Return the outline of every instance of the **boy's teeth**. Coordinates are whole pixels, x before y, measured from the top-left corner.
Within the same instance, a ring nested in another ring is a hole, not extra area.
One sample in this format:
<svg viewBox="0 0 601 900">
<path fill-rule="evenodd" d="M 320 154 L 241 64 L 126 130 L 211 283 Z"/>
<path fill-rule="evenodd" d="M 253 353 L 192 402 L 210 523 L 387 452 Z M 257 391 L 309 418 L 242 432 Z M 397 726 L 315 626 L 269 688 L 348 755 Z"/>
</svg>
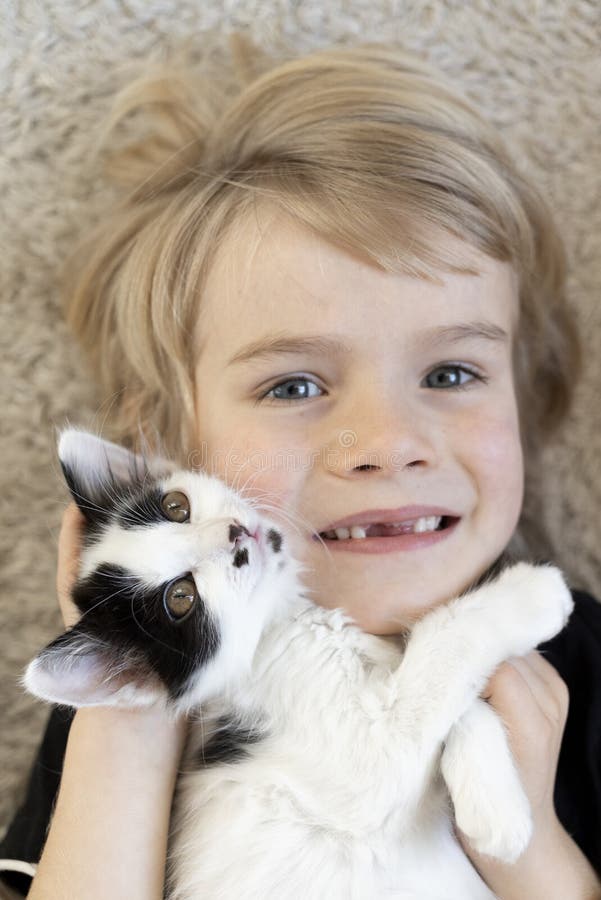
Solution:
<svg viewBox="0 0 601 900">
<path fill-rule="evenodd" d="M 437 529 L 441 521 L 442 517 L 438 516 L 433 516 L 429 517 L 425 517 L 418 519 L 414 526 L 414 532 L 419 533 L 429 531 L 433 531 Z"/>
<path fill-rule="evenodd" d="M 412 522 L 390 523 L 386 523 L 386 525 L 375 526 L 369 525 L 364 527 L 359 525 L 355 525 L 350 528 L 344 527 L 340 527 L 324 533 L 327 538 L 332 539 L 344 540 L 349 539 L 364 539 L 368 536 L 367 533 L 370 529 L 383 528 L 390 530 L 398 529 L 398 533 L 421 533 L 435 531 L 440 524 L 442 516 L 430 516 L 428 517 L 422 517 Z"/>
<path fill-rule="evenodd" d="M 336 537 L 341 540 L 350 538 L 355 539 L 364 539 L 366 536 L 366 530 L 361 526 L 352 526 L 350 529 L 345 527 L 335 529 Z"/>
</svg>

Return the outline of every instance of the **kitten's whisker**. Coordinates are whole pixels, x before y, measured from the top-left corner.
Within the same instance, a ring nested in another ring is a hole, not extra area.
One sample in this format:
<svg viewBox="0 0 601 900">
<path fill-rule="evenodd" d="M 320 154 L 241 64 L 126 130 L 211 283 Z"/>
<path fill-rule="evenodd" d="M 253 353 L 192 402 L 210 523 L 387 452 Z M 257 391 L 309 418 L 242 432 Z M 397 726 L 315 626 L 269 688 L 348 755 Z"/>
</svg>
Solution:
<svg viewBox="0 0 601 900">
<path fill-rule="evenodd" d="M 131 601 L 131 612 L 134 621 L 140 630 L 150 638 L 153 642 L 162 646 L 169 650 L 170 650 L 185 658 L 186 654 L 182 651 L 160 640 L 157 636 L 152 634 L 145 629 L 137 617 L 134 606 L 134 600 L 137 598 L 132 594 Z M 141 595 L 144 600 L 144 595 L 142 591 Z"/>
<path fill-rule="evenodd" d="M 297 529 L 299 533 L 304 534 L 303 530 L 290 518 L 293 514 L 298 520 L 303 522 L 311 533 L 312 537 L 320 543 L 326 551 L 328 555 L 332 558 L 332 553 L 326 543 L 312 523 L 296 511 L 292 512 L 282 507 L 268 503 L 264 500 L 260 498 L 258 503 L 253 505 L 259 510 L 277 512 L 285 518 L 290 519 L 290 524 Z M 248 502 L 252 502 L 249 497 Z"/>
<path fill-rule="evenodd" d="M 257 478 L 261 474 L 262 474 L 260 470 L 254 472 L 250 472 L 244 484 L 241 488 L 237 488 L 238 492 L 243 495 L 250 481 L 253 477 Z M 243 470 L 240 470 L 240 474 L 241 472 Z"/>
<path fill-rule="evenodd" d="M 100 569 L 96 569 L 94 573 L 95 577 L 99 575 L 106 578 L 117 579 L 125 581 L 125 580 L 129 580 L 140 581 L 137 575 L 133 574 L 106 572 L 104 572 Z"/>
<path fill-rule="evenodd" d="M 80 621 L 91 612 L 110 600 L 122 593 L 126 592 L 127 586 L 115 591 L 110 595 L 101 597 L 98 602 L 88 609 L 83 612 L 82 613 L 78 621 Z"/>
<path fill-rule="evenodd" d="M 310 521 L 296 510 L 290 510 L 289 508 L 280 506 L 276 503 L 268 504 L 265 499 L 279 499 L 276 494 L 264 490 L 257 493 L 251 497 L 245 498 L 249 502 L 256 508 L 264 507 L 276 511 L 288 519 L 291 523 L 297 525 L 300 529 L 300 523 L 313 533 L 317 534 L 315 527 Z"/>
<path fill-rule="evenodd" d="M 105 512 L 104 508 L 99 505 L 94 503 L 87 497 L 83 495 L 76 491 L 73 491 L 73 494 L 83 502 L 78 504 L 79 506 L 89 510 L 103 513 Z"/>
</svg>

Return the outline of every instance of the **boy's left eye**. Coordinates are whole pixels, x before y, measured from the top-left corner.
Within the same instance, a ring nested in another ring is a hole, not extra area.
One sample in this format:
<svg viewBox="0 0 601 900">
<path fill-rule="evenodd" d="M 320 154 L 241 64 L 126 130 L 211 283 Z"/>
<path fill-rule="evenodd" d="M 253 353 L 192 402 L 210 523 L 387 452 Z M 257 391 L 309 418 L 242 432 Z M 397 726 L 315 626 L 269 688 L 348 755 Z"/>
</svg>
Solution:
<svg viewBox="0 0 601 900">
<path fill-rule="evenodd" d="M 475 380 L 486 382 L 486 378 L 480 374 L 464 366 L 448 364 L 437 367 L 429 373 L 421 384 L 426 387 L 440 389 L 452 389 L 463 388 Z"/>
</svg>

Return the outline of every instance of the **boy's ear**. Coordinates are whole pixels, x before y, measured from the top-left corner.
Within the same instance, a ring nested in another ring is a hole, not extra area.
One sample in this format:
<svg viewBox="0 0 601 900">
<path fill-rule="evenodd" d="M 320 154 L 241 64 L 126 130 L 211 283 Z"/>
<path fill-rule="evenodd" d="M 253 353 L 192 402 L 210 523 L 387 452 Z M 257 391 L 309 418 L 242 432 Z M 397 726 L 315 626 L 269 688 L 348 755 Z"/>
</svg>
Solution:
<svg viewBox="0 0 601 900">
<path fill-rule="evenodd" d="M 145 458 L 82 429 L 70 428 L 61 431 L 58 442 L 58 455 L 67 484 L 75 502 L 87 519 L 97 519 L 100 512 L 108 505 L 114 505 L 114 500 L 132 484 L 142 484 L 147 477 L 164 477 L 177 469 L 175 463 L 160 457 Z"/>
<path fill-rule="evenodd" d="M 22 678 L 22 685 L 32 694 L 44 700 L 77 708 L 96 705 L 138 707 L 151 705 L 164 694 L 164 689 L 154 675 L 137 660 L 124 658 L 108 645 L 95 640 L 78 629 L 77 626 L 55 639 L 30 662 Z"/>
</svg>

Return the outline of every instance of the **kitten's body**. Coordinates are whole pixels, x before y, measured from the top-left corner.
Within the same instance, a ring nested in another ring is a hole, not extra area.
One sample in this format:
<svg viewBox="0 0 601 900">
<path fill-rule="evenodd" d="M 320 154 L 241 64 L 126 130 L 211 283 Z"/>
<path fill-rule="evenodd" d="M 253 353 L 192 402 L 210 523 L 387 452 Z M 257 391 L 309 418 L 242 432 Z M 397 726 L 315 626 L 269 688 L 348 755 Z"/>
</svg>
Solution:
<svg viewBox="0 0 601 900">
<path fill-rule="evenodd" d="M 299 565 L 288 556 L 282 531 L 220 482 L 201 473 L 147 474 L 146 480 L 114 474 L 119 449 L 105 444 L 93 465 L 82 471 L 82 459 L 95 455 L 87 437 L 70 431 L 59 452 L 72 490 L 89 517 L 89 543 L 84 550 L 82 576 L 74 595 L 84 616 L 75 628 L 42 652 L 28 670 L 27 685 L 36 694 L 73 705 L 164 702 L 194 714 L 176 794 L 168 866 L 171 900 L 390 900 L 485 900 L 493 897 L 454 838 L 451 811 L 476 848 L 504 860 L 516 860 L 528 842 L 531 827 L 529 810 L 498 718 L 478 694 L 498 664 L 512 655 L 523 655 L 561 630 L 572 607 L 570 594 L 556 569 L 517 565 L 492 582 L 425 615 L 406 640 L 366 635 L 341 612 L 313 605 L 302 590 Z M 200 596 L 181 622 L 165 622 L 165 587 L 185 573 L 193 577 Z M 184 489 L 190 500 L 189 522 L 160 521 L 160 503 L 147 500 Z M 94 576 L 106 563 L 120 567 L 135 584 L 117 581 L 121 600 L 101 596 L 102 580 Z M 103 454 L 114 463 L 111 492 L 99 490 Z M 225 526 L 233 521 L 246 525 L 251 535 L 233 541 Z M 111 502 L 121 513 L 101 516 L 97 510 Z M 251 536 L 259 523 L 267 540 Z"/>
<path fill-rule="evenodd" d="M 438 772 L 440 742 L 424 753 L 392 707 L 394 695 L 391 676 L 401 660 L 400 647 L 389 640 L 362 633 L 340 613 L 301 603 L 292 620 L 270 629 L 259 646 L 249 682 L 225 704 L 221 696 L 203 708 L 203 721 L 192 731 L 176 795 L 173 846 L 173 899 L 210 897 L 255 900 L 267 898 L 349 900 L 385 898 L 481 899 L 492 897 L 453 837 L 447 788 Z M 218 741 L 233 754 L 215 765 L 212 747 Z M 255 743 L 246 738 L 252 732 L 266 737 Z"/>
</svg>

